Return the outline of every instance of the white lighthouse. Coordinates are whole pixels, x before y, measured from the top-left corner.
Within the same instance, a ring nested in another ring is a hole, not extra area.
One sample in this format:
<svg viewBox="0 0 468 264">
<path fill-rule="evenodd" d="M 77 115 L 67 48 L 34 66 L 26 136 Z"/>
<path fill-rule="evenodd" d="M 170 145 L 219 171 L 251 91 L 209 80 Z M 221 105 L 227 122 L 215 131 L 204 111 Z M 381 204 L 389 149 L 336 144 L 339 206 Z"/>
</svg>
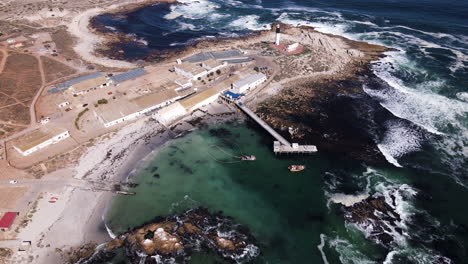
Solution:
<svg viewBox="0 0 468 264">
<path fill-rule="evenodd" d="M 281 36 L 280 28 L 280 24 L 277 24 L 276 27 L 276 33 L 275 44 L 278 45 L 280 44 L 280 34 Z"/>
</svg>

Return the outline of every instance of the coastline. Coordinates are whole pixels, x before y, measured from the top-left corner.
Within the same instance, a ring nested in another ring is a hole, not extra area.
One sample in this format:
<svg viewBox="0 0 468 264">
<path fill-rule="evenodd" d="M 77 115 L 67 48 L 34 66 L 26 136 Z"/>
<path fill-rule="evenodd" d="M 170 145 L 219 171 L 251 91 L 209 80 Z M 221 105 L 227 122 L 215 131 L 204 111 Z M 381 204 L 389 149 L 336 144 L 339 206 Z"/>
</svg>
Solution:
<svg viewBox="0 0 468 264">
<path fill-rule="evenodd" d="M 129 124 L 101 140 L 94 146 L 89 147 L 81 157 L 79 163 L 73 168 L 55 172 L 54 174 L 63 176 L 73 174 L 74 179 L 86 181 L 84 188 L 73 186 L 69 187 L 60 193 L 66 203 L 66 208 L 54 211 L 47 221 L 33 221 L 39 243 L 33 246 L 31 255 L 38 256 L 37 263 L 55 263 L 68 254 L 88 244 L 99 244 L 108 240 L 108 235 L 103 223 L 103 215 L 110 204 L 114 195 L 109 192 L 101 192 L 92 190 L 92 185 L 88 182 L 105 182 L 109 184 L 127 180 L 128 176 L 138 171 L 140 167 L 168 142 L 173 138 L 197 128 L 188 123 L 189 120 L 202 118 L 202 123 L 211 123 L 227 119 L 223 116 L 219 119 L 214 115 L 198 111 L 176 124 L 170 129 L 163 132 L 164 128 L 149 118 L 144 118 Z M 74 17 L 68 28 L 69 32 L 78 38 L 78 43 L 73 47 L 77 54 L 89 62 L 112 68 L 131 68 L 136 66 L 126 61 L 114 60 L 96 54 L 95 46 L 105 43 L 106 39 L 93 33 L 88 26 L 91 18 L 105 11 L 101 8 L 94 8 L 85 11 Z M 235 38 L 200 41 L 175 53 L 170 53 L 169 57 L 182 56 L 207 49 L 223 49 L 231 47 L 241 48 L 271 39 L 275 31 L 271 30 L 261 30 L 248 35 Z M 300 41 L 302 34 L 317 37 L 329 45 L 323 48 L 323 54 L 335 53 L 339 49 L 336 60 L 342 59 L 347 63 L 352 63 L 356 58 L 343 52 L 343 37 L 316 32 L 312 27 L 302 27 L 297 29 L 283 24 L 285 32 L 292 32 L 296 34 L 288 40 L 293 41 Z M 335 74 L 349 76 L 355 69 L 343 69 L 342 62 L 330 64 L 330 69 L 312 76 L 306 75 L 298 75 L 304 79 L 322 79 Z M 368 63 L 378 57 L 373 55 L 383 56 L 382 52 L 389 49 L 384 47 L 368 44 L 364 49 L 371 49 L 370 54 L 364 54 L 358 49 L 356 57 Z M 39 207 L 39 211 L 35 217 L 46 218 L 43 214 L 50 214 L 50 210 L 43 210 Z M 116 11 L 123 5 L 116 5 L 109 7 Z M 294 79 L 295 77 L 281 79 L 283 83 Z M 26 231 L 21 230 L 18 237 L 23 238 Z M 308 44 L 316 45 L 312 39 Z M 374 55 L 373 49 L 379 50 Z M 41 208 L 48 204 L 43 202 Z M 218 105 L 214 102 L 211 108 Z M 52 244 L 55 248 L 47 247 Z"/>
<path fill-rule="evenodd" d="M 76 256 L 77 252 L 92 245 L 98 245 L 111 240 L 104 224 L 106 211 L 112 205 L 112 201 L 116 194 L 107 191 L 93 190 L 91 182 L 103 182 L 109 185 L 121 182 L 129 182 L 161 149 L 173 139 L 187 134 L 203 126 L 242 118 L 225 105 L 215 103 L 180 120 L 167 129 L 163 127 L 156 121 L 148 117 L 138 120 L 115 132 L 109 137 L 98 142 L 93 146 L 89 147 L 74 167 L 58 171 L 44 177 L 62 177 L 67 174 L 72 175 L 75 180 L 87 180 L 85 186 L 74 186 L 58 187 L 57 192 L 42 194 L 46 198 L 58 195 L 61 207 L 51 207 L 45 198 L 38 204 L 37 210 L 31 223 L 25 228 L 20 230 L 18 237 L 24 240 L 40 241 L 32 245 L 29 255 L 38 256 L 34 263 L 59 263 L 68 257 Z M 20 262 L 25 260 L 24 255 L 14 255 L 11 260 Z M 197 122 L 197 126 L 192 125 L 191 122 Z"/>
<path fill-rule="evenodd" d="M 94 32 L 90 27 L 90 20 L 96 16 L 105 13 L 113 13 L 128 12 L 142 7 L 158 3 L 169 3 L 174 4 L 178 2 L 174 0 L 144 0 L 136 3 L 127 1 L 122 3 L 112 5 L 106 8 L 93 8 L 80 12 L 72 19 L 68 25 L 68 32 L 77 39 L 77 43 L 73 48 L 76 53 L 83 59 L 91 63 L 96 64 L 110 68 L 135 68 L 136 64 L 125 61 L 112 59 L 96 54 L 96 47 L 106 42 L 106 39 L 102 36 Z"/>
</svg>

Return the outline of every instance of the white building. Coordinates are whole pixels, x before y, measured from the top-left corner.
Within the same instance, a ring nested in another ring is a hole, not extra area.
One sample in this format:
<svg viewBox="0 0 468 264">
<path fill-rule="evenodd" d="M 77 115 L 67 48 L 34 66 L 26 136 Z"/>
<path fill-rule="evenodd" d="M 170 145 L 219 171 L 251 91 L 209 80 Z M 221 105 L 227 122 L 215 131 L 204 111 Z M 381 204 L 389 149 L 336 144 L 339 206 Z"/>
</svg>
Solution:
<svg viewBox="0 0 468 264">
<path fill-rule="evenodd" d="M 106 87 L 113 83 L 113 82 L 110 78 L 105 76 L 100 72 L 96 72 L 85 76 L 79 77 L 57 85 L 58 90 L 70 89 L 73 95 L 77 95 L 84 94 L 91 91 L 101 88 Z"/>
<path fill-rule="evenodd" d="M 175 101 L 184 97 L 191 93 L 190 89 L 178 94 L 175 90 L 165 90 L 160 92 L 150 94 L 135 98 L 129 101 L 125 101 L 120 103 L 115 102 L 111 104 L 100 107 L 94 110 L 94 114 L 97 119 L 101 121 L 106 128 L 126 121 L 134 119 L 154 110 L 167 106 Z"/>
<path fill-rule="evenodd" d="M 194 64 L 186 62 L 184 62 L 175 66 L 174 67 L 174 71 L 179 74 L 193 80 L 197 80 L 199 78 L 203 77 L 208 74 L 208 71 L 204 68 L 202 67 L 198 64 Z"/>
<path fill-rule="evenodd" d="M 13 146 L 18 152 L 24 156 L 26 156 L 34 152 L 53 144 L 55 144 L 69 137 L 70 137 L 68 130 L 52 127 L 43 127 L 33 131 L 15 140 Z"/>
<path fill-rule="evenodd" d="M 267 78 L 265 74 L 261 73 L 259 73 L 255 74 L 249 75 L 244 78 L 239 80 L 232 83 L 231 89 L 236 93 L 243 93 L 247 91 L 255 88 L 259 85 L 267 80 Z"/>
<path fill-rule="evenodd" d="M 180 86 L 183 89 L 192 87 L 193 83 L 192 85 L 191 79 L 192 80 L 191 78 L 189 79 L 183 76 L 179 76 L 173 80 L 173 82 Z"/>
<path fill-rule="evenodd" d="M 207 70 L 207 74 L 214 72 L 223 68 L 227 66 L 229 64 L 226 62 L 220 62 L 216 60 L 209 60 L 202 62 L 201 66 Z"/>
<path fill-rule="evenodd" d="M 153 117 L 159 121 L 161 123 L 166 126 L 170 124 L 177 119 L 183 116 L 188 113 L 187 112 L 186 110 L 179 102 L 175 102 L 167 107 L 163 108 L 160 110 L 155 114 L 153 114 Z"/>
<path fill-rule="evenodd" d="M 287 52 L 292 52 L 298 49 L 299 47 L 299 43 L 294 43 L 290 45 L 288 45 L 287 50 Z"/>
<path fill-rule="evenodd" d="M 275 44 L 278 45 L 280 45 L 280 41 L 281 35 L 280 25 L 278 23 L 276 26 Z"/>
</svg>

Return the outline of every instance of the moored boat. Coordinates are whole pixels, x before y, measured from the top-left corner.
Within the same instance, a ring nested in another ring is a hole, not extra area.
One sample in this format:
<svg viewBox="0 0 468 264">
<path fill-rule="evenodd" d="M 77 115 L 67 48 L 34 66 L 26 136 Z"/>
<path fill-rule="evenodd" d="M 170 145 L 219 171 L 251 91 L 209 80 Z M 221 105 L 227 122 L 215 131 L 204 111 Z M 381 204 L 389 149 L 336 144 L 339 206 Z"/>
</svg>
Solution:
<svg viewBox="0 0 468 264">
<path fill-rule="evenodd" d="M 304 170 L 306 168 L 305 165 L 291 165 L 287 167 L 289 168 L 288 169 L 292 172 L 298 172 Z"/>
<path fill-rule="evenodd" d="M 256 160 L 256 157 L 253 155 L 243 155 L 242 157 L 241 155 L 241 160 L 248 161 L 252 161 Z"/>
</svg>

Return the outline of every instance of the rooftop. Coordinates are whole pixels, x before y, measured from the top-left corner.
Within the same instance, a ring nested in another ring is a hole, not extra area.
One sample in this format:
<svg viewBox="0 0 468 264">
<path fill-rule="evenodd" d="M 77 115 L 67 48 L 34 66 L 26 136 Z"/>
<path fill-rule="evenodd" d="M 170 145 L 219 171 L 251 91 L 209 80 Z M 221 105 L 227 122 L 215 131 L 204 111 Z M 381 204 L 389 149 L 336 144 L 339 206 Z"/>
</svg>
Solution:
<svg viewBox="0 0 468 264">
<path fill-rule="evenodd" d="M 145 109 L 155 105 L 157 105 L 169 100 L 175 98 L 179 96 L 175 90 L 164 90 L 159 92 L 146 95 L 132 99 L 131 102 L 137 105 L 141 109 Z"/>
<path fill-rule="evenodd" d="M 211 69 L 219 66 L 223 64 L 223 63 L 216 60 L 210 59 L 211 60 L 207 60 L 202 63 L 207 66 Z"/>
<path fill-rule="evenodd" d="M 90 88 L 96 87 L 101 85 L 107 83 L 107 79 L 103 76 L 99 76 L 94 78 L 93 78 L 82 81 L 73 85 L 72 84 L 73 89 L 75 92 L 79 92 L 84 91 Z"/>
<path fill-rule="evenodd" d="M 183 63 L 175 66 L 176 67 L 181 70 L 185 72 L 191 73 L 192 75 L 196 75 L 206 71 L 205 69 L 198 64 L 188 63 Z"/>
<path fill-rule="evenodd" d="M 181 101 L 180 102 L 183 107 L 187 110 L 189 110 L 196 105 L 201 102 L 212 96 L 221 92 L 226 89 L 227 89 L 227 86 L 220 84 L 222 85 L 217 85 L 213 87 L 207 89 L 203 91 L 199 92 L 192 96 L 188 98 Z"/>
<path fill-rule="evenodd" d="M 97 114 L 103 119 L 104 123 L 107 123 L 121 118 L 137 112 L 140 111 L 140 107 L 133 103 L 126 101 L 125 101 L 117 102 L 117 101 L 112 103 L 104 105 L 98 107 L 94 110 L 96 114 Z"/>
<path fill-rule="evenodd" d="M 56 127 L 48 126 L 44 126 L 40 128 L 26 134 L 16 139 L 13 143 L 14 146 L 24 152 L 54 137 L 67 131 L 66 129 Z"/>
<path fill-rule="evenodd" d="M 250 84 L 267 76 L 262 73 L 256 73 L 258 74 L 254 74 L 246 76 L 246 77 L 234 82 L 233 81 L 233 86 L 238 87 L 242 87 L 242 86 Z"/>
<path fill-rule="evenodd" d="M 185 109 L 180 102 L 175 102 L 167 107 L 163 108 L 160 110 L 158 112 L 159 115 L 164 115 L 168 114 L 170 115 L 173 113 L 181 112 L 185 112 Z"/>
<path fill-rule="evenodd" d="M 216 59 L 221 59 L 231 57 L 236 57 L 242 55 L 242 52 L 238 50 L 227 50 L 229 51 L 212 52 L 213 57 Z"/>
<path fill-rule="evenodd" d="M 57 87 L 59 89 L 64 89 L 68 88 L 74 84 L 87 80 L 96 78 L 102 76 L 103 76 L 103 74 L 99 72 L 95 72 L 97 73 L 94 73 L 76 78 L 70 80 L 66 82 L 58 84 Z"/>
<path fill-rule="evenodd" d="M 164 82 L 161 86 L 162 86 L 167 89 L 170 90 L 174 90 L 181 87 L 179 86 L 181 85 L 179 85 L 174 82 L 170 80 L 168 80 Z"/>
<path fill-rule="evenodd" d="M 252 59 L 248 57 L 245 57 L 243 58 L 226 59 L 222 61 L 224 62 L 227 62 L 228 64 L 243 63 L 249 62 L 253 60 Z"/>
<path fill-rule="evenodd" d="M 145 70 L 141 68 L 136 68 L 138 69 L 133 69 L 129 71 L 119 74 L 110 77 L 113 82 L 116 83 L 120 83 L 125 81 L 134 79 L 141 76 L 148 74 Z"/>
<path fill-rule="evenodd" d="M 238 50 L 227 50 L 229 51 L 209 52 L 199 53 L 183 59 L 184 62 L 190 62 L 194 63 L 196 62 L 200 62 L 212 59 L 221 59 L 225 58 L 241 56 L 242 52 Z"/>
<path fill-rule="evenodd" d="M 0 220 L 0 228 L 9 229 L 13 223 L 18 214 L 17 212 L 8 212 L 3 215 L 3 216 Z"/>
</svg>

